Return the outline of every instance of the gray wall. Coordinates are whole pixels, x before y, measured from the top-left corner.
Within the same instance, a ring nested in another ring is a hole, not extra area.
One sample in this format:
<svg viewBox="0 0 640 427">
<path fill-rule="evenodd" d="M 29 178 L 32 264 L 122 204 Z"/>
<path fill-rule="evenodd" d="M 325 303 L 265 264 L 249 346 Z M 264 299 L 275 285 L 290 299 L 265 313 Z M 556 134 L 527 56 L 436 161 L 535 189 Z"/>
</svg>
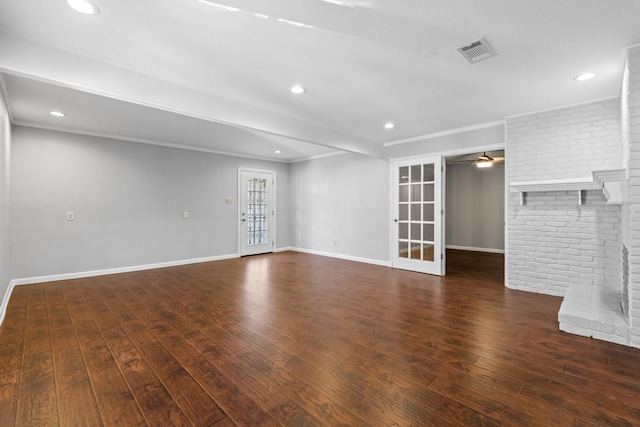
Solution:
<svg viewBox="0 0 640 427">
<path fill-rule="evenodd" d="M 15 126 L 13 130 L 13 205 L 12 272 L 14 278 L 27 278 L 238 254 L 237 211 L 237 186 L 238 166 L 275 170 L 277 179 L 277 247 L 289 247 L 289 228 L 288 165 L 95 137 Z M 75 221 L 66 221 L 67 211 L 75 212 Z M 190 219 L 182 219 L 184 210 L 190 211 Z M 224 204 L 227 197 L 233 198 L 233 204 Z"/>
<path fill-rule="evenodd" d="M 381 262 L 389 262 L 390 204 L 390 168 L 387 160 L 356 154 L 344 154 L 290 164 L 269 162 L 16 126 L 12 134 L 13 170 L 11 277 L 21 279 L 204 258 L 237 255 L 237 167 L 275 170 L 277 178 L 277 248 L 291 247 Z M 502 142 L 503 126 L 494 127 L 439 137 L 396 147 L 388 153 L 432 153 L 460 149 L 472 143 L 495 144 Z M 75 213 L 75 221 L 65 220 L 68 210 Z M 190 219 L 184 220 L 181 213 L 186 210 L 190 211 Z M 225 197 L 231 197 L 234 202 L 231 206 L 224 203 Z"/>
<path fill-rule="evenodd" d="M 5 298 L 8 297 L 7 293 L 12 277 L 10 265 L 11 253 L 11 141 L 11 129 L 9 117 L 4 95 L 0 87 L 0 322 L 2 321 Z"/>
<path fill-rule="evenodd" d="M 490 168 L 481 169 L 474 166 L 462 165 L 448 165 L 446 171 L 446 245 L 495 250 L 504 250 L 504 202 L 505 198 L 504 175 L 504 164 L 495 164 Z"/>
<path fill-rule="evenodd" d="M 390 169 L 387 161 L 381 159 L 355 154 L 345 154 L 291 164 L 290 191 L 292 203 L 291 214 L 293 234 L 292 243 L 297 248 L 337 254 L 370 260 L 388 262 L 389 256 Z"/>
</svg>

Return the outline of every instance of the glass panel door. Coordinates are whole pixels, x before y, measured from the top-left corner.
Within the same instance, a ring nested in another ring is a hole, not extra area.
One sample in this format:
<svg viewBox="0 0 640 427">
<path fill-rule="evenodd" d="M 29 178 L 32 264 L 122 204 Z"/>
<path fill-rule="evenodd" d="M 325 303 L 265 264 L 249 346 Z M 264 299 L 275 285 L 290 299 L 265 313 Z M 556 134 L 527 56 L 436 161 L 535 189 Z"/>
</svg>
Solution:
<svg viewBox="0 0 640 427">
<path fill-rule="evenodd" d="M 432 274 L 444 275 L 444 257 L 442 185 L 443 169 L 443 163 L 441 157 L 431 157 L 416 160 L 404 161 L 398 161 L 394 163 L 394 226 L 392 250 L 393 256 L 392 262 L 394 267 Z"/>
<path fill-rule="evenodd" d="M 275 222 L 274 218 L 275 214 L 274 197 L 275 180 L 273 172 L 244 170 L 241 169 L 239 174 L 240 188 L 240 229 L 239 234 L 241 255 L 252 255 L 262 253 L 273 252 L 274 246 L 275 233 L 273 229 Z"/>
</svg>

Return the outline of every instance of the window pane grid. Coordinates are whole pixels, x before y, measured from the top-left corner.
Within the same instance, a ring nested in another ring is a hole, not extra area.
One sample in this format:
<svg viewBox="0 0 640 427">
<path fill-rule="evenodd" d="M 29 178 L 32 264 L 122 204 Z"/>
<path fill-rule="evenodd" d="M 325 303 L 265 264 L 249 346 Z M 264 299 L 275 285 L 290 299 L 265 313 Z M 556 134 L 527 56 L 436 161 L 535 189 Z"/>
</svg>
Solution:
<svg viewBox="0 0 640 427">
<path fill-rule="evenodd" d="M 426 261 L 433 261 L 434 257 L 435 209 L 435 171 L 434 164 L 424 164 L 398 167 L 399 175 L 398 188 L 399 192 L 398 209 L 398 257 Z"/>
<path fill-rule="evenodd" d="M 267 243 L 268 237 L 268 207 L 267 202 L 268 198 L 267 185 L 267 180 L 258 178 L 249 178 L 247 182 L 247 245 L 257 245 Z"/>
</svg>

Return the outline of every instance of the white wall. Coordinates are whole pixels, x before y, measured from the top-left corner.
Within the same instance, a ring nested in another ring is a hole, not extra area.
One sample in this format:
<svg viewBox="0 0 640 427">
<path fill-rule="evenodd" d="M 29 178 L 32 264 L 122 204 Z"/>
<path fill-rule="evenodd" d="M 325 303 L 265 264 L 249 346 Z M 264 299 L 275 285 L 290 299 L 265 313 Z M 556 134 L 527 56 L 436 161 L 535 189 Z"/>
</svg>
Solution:
<svg viewBox="0 0 640 427">
<path fill-rule="evenodd" d="M 390 167 L 386 160 L 355 154 L 344 154 L 291 164 L 290 179 L 291 215 L 293 235 L 291 244 L 296 248 L 329 254 L 335 254 L 375 262 L 389 262 Z"/>
<path fill-rule="evenodd" d="M 528 193 L 525 204 L 521 206 L 518 192 L 508 195 L 507 222 L 508 243 L 507 252 L 507 286 L 516 289 L 563 296 L 572 283 L 597 286 L 618 285 L 620 278 L 620 206 L 606 205 L 601 191 L 586 191 L 583 205 L 579 205 L 577 192 L 562 192 Z M 506 174 L 507 185 L 514 181 L 524 181 L 591 177 L 591 170 L 620 168 L 619 99 L 602 101 L 507 119 Z"/>
<path fill-rule="evenodd" d="M 213 257 L 232 256 L 238 254 L 237 178 L 238 166 L 276 170 L 277 186 L 277 247 L 289 247 L 289 226 L 288 165 L 88 136 L 19 127 L 14 127 L 12 139 L 13 201 L 12 272 L 15 279 L 38 277 Z M 75 221 L 66 221 L 67 211 L 74 211 Z M 189 211 L 190 219 L 183 219 L 184 210 Z M 227 197 L 233 198 L 233 204 L 224 204 Z"/>
<path fill-rule="evenodd" d="M 4 316 L 9 296 L 9 286 L 12 278 L 11 265 L 10 258 L 11 260 L 11 127 L 8 112 L 4 95 L 0 87 L 0 324 Z"/>
<path fill-rule="evenodd" d="M 504 251 L 504 164 L 495 164 L 490 168 L 480 168 L 462 164 L 460 165 L 448 165 L 446 169 L 446 190 L 445 194 L 446 204 L 446 245 L 460 248 Z"/>
<path fill-rule="evenodd" d="M 629 309 L 631 344 L 640 348 L 640 209 L 640 45 L 629 49 L 627 53 L 629 70 L 628 79 L 628 109 L 628 125 L 629 132 L 628 136 L 629 154 L 629 181 L 628 186 L 629 202 L 623 206 L 624 216 L 623 214 L 624 225 L 627 231 L 624 236 L 629 252 L 630 267 L 629 272 Z"/>
<path fill-rule="evenodd" d="M 590 178 L 592 170 L 607 169 L 616 169 L 621 167 L 620 149 L 620 100 L 616 98 L 607 100 L 509 118 L 507 122 L 507 130 L 508 138 L 506 150 L 507 162 L 507 177 L 509 182 L 558 179 Z"/>
</svg>

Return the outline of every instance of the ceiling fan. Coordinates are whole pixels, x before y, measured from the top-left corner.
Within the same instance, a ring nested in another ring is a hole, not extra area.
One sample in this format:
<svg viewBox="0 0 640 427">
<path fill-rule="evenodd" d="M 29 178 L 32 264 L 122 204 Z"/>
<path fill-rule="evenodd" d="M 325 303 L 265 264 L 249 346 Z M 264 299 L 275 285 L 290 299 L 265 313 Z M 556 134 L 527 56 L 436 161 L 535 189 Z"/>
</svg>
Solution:
<svg viewBox="0 0 640 427">
<path fill-rule="evenodd" d="M 504 157 L 492 157 L 486 154 L 486 152 L 483 152 L 483 154 L 479 156 L 477 160 L 471 163 L 471 165 L 475 165 L 480 168 L 489 167 L 491 167 L 493 163 L 500 164 L 504 163 Z"/>
</svg>

